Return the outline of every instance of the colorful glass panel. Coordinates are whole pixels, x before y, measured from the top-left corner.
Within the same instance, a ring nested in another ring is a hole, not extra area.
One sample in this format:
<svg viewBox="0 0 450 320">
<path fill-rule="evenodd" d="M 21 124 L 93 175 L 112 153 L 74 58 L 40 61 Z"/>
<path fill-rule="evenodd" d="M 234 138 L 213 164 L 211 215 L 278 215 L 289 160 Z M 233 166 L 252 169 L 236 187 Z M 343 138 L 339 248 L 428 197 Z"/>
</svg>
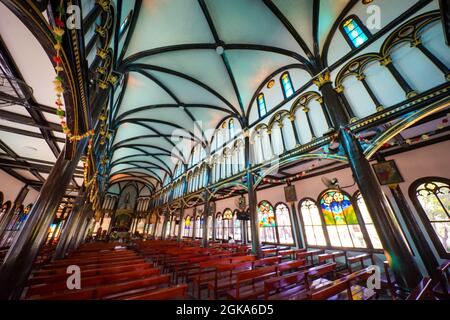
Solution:
<svg viewBox="0 0 450 320">
<path fill-rule="evenodd" d="M 329 191 L 322 197 L 321 202 L 321 206 L 322 210 L 325 220 L 326 225 L 354 225 L 358 224 L 358 222 L 354 208 L 349 198 L 345 195 L 340 192 L 336 191 Z"/>
<path fill-rule="evenodd" d="M 281 77 L 281 82 L 285 98 L 290 98 L 293 94 L 294 96 L 294 90 L 289 73 L 285 72 Z"/>
<path fill-rule="evenodd" d="M 276 227 L 275 217 L 273 207 L 266 201 L 262 201 L 258 207 L 259 228 L 260 227 Z"/>
<path fill-rule="evenodd" d="M 265 116 L 267 113 L 267 109 L 264 94 L 262 94 L 262 93 L 258 95 L 257 102 L 258 105 L 259 115 L 261 117 Z"/>
<path fill-rule="evenodd" d="M 345 34 L 351 42 L 355 48 L 359 47 L 363 44 L 369 39 L 368 37 L 361 28 L 356 20 L 352 18 L 350 18 L 344 22 L 343 27 Z"/>
</svg>

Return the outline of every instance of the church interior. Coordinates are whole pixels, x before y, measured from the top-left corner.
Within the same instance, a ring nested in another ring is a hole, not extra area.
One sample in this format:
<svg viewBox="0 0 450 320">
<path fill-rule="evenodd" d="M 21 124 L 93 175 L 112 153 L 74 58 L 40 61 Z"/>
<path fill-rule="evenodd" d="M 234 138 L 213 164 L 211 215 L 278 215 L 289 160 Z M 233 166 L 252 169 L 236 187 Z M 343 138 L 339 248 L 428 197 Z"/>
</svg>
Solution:
<svg viewBox="0 0 450 320">
<path fill-rule="evenodd" d="M 450 0 L 0 0 L 0 300 L 303 300 L 449 300 L 450 232 Z"/>
</svg>

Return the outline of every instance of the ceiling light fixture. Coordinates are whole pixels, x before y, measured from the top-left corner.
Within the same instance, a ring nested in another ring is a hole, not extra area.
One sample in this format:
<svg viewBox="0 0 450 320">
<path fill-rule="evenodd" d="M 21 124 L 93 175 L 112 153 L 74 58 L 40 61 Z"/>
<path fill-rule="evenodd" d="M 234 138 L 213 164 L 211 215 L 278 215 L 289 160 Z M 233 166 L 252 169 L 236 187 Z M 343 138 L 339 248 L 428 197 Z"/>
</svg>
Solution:
<svg viewBox="0 0 450 320">
<path fill-rule="evenodd" d="M 224 52 L 224 48 L 221 46 L 217 46 L 216 49 L 216 53 L 220 55 L 222 55 Z"/>
<path fill-rule="evenodd" d="M 27 151 L 35 152 L 39 150 L 38 149 L 34 147 L 30 146 L 24 146 L 23 149 Z"/>
</svg>

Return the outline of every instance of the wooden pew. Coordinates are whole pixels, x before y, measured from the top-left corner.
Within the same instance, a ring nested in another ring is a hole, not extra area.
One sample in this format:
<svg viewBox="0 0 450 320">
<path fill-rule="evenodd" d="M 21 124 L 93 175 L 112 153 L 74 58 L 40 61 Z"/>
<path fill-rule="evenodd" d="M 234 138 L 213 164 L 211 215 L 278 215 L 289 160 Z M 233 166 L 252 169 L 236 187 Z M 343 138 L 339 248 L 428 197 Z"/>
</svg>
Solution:
<svg viewBox="0 0 450 320">
<path fill-rule="evenodd" d="M 187 298 L 187 294 L 188 286 L 185 284 L 172 287 L 151 291 L 147 293 L 143 293 L 138 295 L 131 296 L 124 298 L 118 298 L 118 300 L 183 300 Z"/>
<path fill-rule="evenodd" d="M 264 300 L 285 300 L 294 295 L 298 295 L 302 292 L 305 292 L 307 288 L 306 279 L 306 271 L 300 271 L 265 280 L 264 285 Z"/>
<path fill-rule="evenodd" d="M 308 296 L 309 299 L 314 300 L 370 300 L 376 298 L 376 292 L 358 284 L 364 282 L 373 274 L 373 268 L 366 268 L 361 270 L 339 279 L 318 290 L 311 290 Z"/>
<path fill-rule="evenodd" d="M 138 271 L 139 270 L 149 269 L 153 267 L 150 264 L 145 262 L 139 263 L 130 263 L 132 264 L 124 263 L 123 265 L 110 267 L 106 268 L 85 270 L 83 268 L 81 271 L 81 277 L 89 277 L 99 275 L 115 274 L 132 270 Z M 27 286 L 39 284 L 51 283 L 59 280 L 67 279 L 68 276 L 66 272 L 58 274 L 53 275 L 35 276 L 29 278 L 27 282 Z"/>
<path fill-rule="evenodd" d="M 208 296 L 211 296 L 211 292 L 213 293 L 213 297 L 217 300 L 222 292 L 225 292 L 231 288 L 235 282 L 235 276 L 239 271 L 250 270 L 253 268 L 254 261 L 250 260 L 251 261 L 238 262 L 234 263 L 217 265 L 215 272 L 214 280 L 208 282 Z"/>
<path fill-rule="evenodd" d="M 134 279 L 135 280 L 155 276 L 160 274 L 160 270 L 156 268 L 151 268 L 135 271 L 131 271 L 113 274 L 101 275 L 97 276 L 85 277 L 81 276 L 81 288 L 87 288 L 106 284 L 122 282 L 126 281 L 130 279 Z M 28 288 L 26 294 L 27 296 L 46 295 L 67 290 L 66 277 L 58 281 L 48 284 L 34 285 Z"/>
<path fill-rule="evenodd" d="M 300 252 L 296 254 L 297 261 L 298 260 L 306 260 L 306 265 L 309 267 L 313 266 L 316 264 L 314 260 L 316 260 L 314 258 L 319 255 L 324 253 L 324 250 L 320 249 L 321 250 L 313 250 L 304 252 Z"/>
<path fill-rule="evenodd" d="M 170 279 L 170 275 L 158 275 L 142 279 L 112 284 L 96 286 L 94 287 L 78 290 L 66 291 L 59 293 L 42 296 L 37 296 L 29 297 L 30 300 L 85 300 L 108 299 L 114 299 L 146 291 L 155 289 L 163 285 L 168 285 Z"/>
<path fill-rule="evenodd" d="M 434 296 L 432 290 L 432 279 L 425 277 L 426 278 L 422 279 L 418 286 L 416 287 L 406 299 L 407 300 L 417 300 L 415 301 L 424 300 L 434 300 Z"/>
<path fill-rule="evenodd" d="M 448 260 L 442 264 L 437 270 L 437 274 L 439 278 L 435 281 L 439 283 L 438 284 L 434 286 L 433 291 L 434 294 L 438 299 L 443 300 L 449 300 L 450 298 L 449 287 L 450 276 L 449 274 L 450 260 Z"/>
<path fill-rule="evenodd" d="M 228 299 L 233 300 L 243 300 L 256 299 L 264 295 L 264 280 L 273 276 L 277 275 L 277 266 L 267 266 L 265 267 L 253 270 L 238 272 L 236 275 L 236 283 L 235 287 L 227 292 Z"/>
</svg>

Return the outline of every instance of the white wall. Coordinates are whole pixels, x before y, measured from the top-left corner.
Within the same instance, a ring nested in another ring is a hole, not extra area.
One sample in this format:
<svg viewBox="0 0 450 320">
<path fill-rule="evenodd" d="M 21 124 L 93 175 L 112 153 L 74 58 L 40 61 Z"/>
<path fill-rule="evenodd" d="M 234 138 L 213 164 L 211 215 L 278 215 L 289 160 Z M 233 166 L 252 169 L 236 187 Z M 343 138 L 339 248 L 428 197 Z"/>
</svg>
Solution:
<svg viewBox="0 0 450 320">
<path fill-rule="evenodd" d="M 13 203 L 23 187 L 25 186 L 25 184 L 2 170 L 0 170 L 0 179 L 1 183 L 0 190 L 4 195 L 4 202 L 9 201 Z M 23 202 L 25 206 L 36 201 L 39 195 L 39 192 L 32 188 L 29 188 L 29 191 Z"/>
</svg>

